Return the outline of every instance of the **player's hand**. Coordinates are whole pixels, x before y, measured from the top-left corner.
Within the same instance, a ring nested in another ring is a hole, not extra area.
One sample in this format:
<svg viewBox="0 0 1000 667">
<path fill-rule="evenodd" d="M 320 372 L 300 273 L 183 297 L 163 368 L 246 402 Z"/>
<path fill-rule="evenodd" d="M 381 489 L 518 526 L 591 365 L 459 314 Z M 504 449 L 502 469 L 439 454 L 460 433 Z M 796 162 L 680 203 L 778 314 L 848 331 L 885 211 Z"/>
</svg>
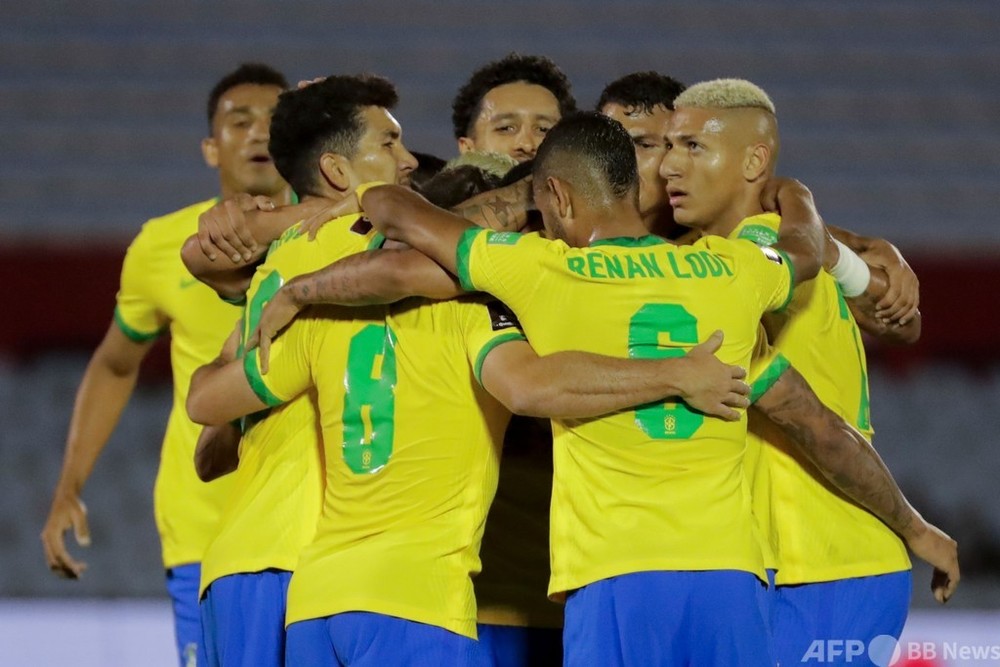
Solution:
<svg viewBox="0 0 1000 667">
<path fill-rule="evenodd" d="M 892 244 L 882 239 L 875 239 L 859 256 L 870 265 L 881 268 L 887 273 L 889 289 L 876 305 L 876 317 L 884 321 L 905 325 L 915 316 L 919 308 L 919 281 L 915 273 L 897 248 Z"/>
<path fill-rule="evenodd" d="M 220 360 L 225 363 L 229 363 L 236 360 L 243 328 L 243 319 L 237 320 L 233 330 L 225 341 L 219 356 Z"/>
<path fill-rule="evenodd" d="M 198 239 L 202 251 L 209 260 L 214 261 L 220 253 L 236 264 L 251 260 L 258 249 L 257 243 L 247 224 L 245 213 L 254 210 L 270 211 L 275 209 L 275 202 L 266 196 L 253 196 L 242 193 L 230 199 L 220 202 L 199 216 Z"/>
<path fill-rule="evenodd" d="M 252 333 L 247 342 L 247 351 L 259 346 L 259 356 L 261 372 L 267 374 L 269 367 L 269 354 L 271 342 L 295 318 L 302 306 L 294 300 L 291 282 L 278 290 L 263 310 L 257 327 Z"/>
<path fill-rule="evenodd" d="M 748 408 L 750 387 L 743 379 L 746 375 L 745 369 L 723 363 L 715 356 L 715 352 L 720 348 L 723 340 L 723 331 L 715 331 L 705 342 L 692 348 L 685 357 L 690 363 L 690 370 L 678 384 L 681 390 L 680 397 L 690 406 L 708 415 L 718 417 L 728 421 L 736 421 L 740 419 L 740 414 L 735 408 Z"/>
<path fill-rule="evenodd" d="M 780 213 L 782 199 L 795 197 L 805 199 L 812 203 L 812 194 L 806 186 L 796 179 L 781 177 L 772 177 L 765 184 L 760 197 L 761 206 L 766 211 Z"/>
<path fill-rule="evenodd" d="M 307 234 L 310 241 L 314 240 L 319 230 L 328 222 L 338 217 L 361 212 L 361 208 L 356 196 L 352 194 L 339 201 L 328 199 L 317 198 L 314 200 L 319 207 L 311 216 L 303 221 L 300 227 L 303 233 Z M 323 206 L 318 204 L 318 202 L 324 202 Z"/>
<path fill-rule="evenodd" d="M 48 566 L 53 573 L 63 578 L 78 579 L 87 567 L 85 562 L 75 560 L 66 549 L 64 534 L 69 528 L 73 529 L 77 544 L 84 547 L 91 545 L 86 507 L 77 495 L 57 491 L 48 517 L 41 534 L 41 538 Z"/>
<path fill-rule="evenodd" d="M 957 545 L 956 541 L 939 529 L 931 524 L 923 522 L 923 529 L 915 536 L 907 540 L 908 545 L 914 554 L 934 567 L 931 584 L 931 589 L 936 600 L 943 604 L 948 601 L 953 594 L 960 580 L 960 574 Z"/>
</svg>

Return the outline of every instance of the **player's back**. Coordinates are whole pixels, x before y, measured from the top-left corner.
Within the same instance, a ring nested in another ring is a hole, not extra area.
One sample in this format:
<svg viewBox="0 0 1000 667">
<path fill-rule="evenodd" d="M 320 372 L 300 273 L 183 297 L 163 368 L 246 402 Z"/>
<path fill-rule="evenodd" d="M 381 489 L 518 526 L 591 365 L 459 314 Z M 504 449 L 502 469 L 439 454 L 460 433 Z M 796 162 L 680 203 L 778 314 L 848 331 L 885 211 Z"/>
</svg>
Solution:
<svg viewBox="0 0 1000 667">
<path fill-rule="evenodd" d="M 561 593 L 616 574 L 652 569 L 671 570 L 741 569 L 762 575 L 760 551 L 752 532 L 749 499 L 741 468 L 745 442 L 745 421 L 731 423 L 708 418 L 680 403 L 647 406 L 598 419 L 554 421 L 555 473 L 552 508 L 552 580 L 549 593 Z M 682 354 L 720 328 L 726 339 L 717 356 L 726 363 L 748 366 L 762 312 L 781 306 L 788 295 L 791 272 L 777 253 L 771 262 L 752 244 L 714 238 L 686 247 L 676 247 L 655 237 L 609 239 L 580 249 L 536 237 L 469 232 L 458 262 L 465 286 L 488 290 L 511 305 L 538 354 L 574 349 L 622 357 L 644 358 Z"/>
<path fill-rule="evenodd" d="M 247 418 L 240 446 L 240 463 L 232 475 L 234 486 L 219 524 L 219 531 L 210 545 L 203 562 L 201 585 L 202 591 L 214 580 L 230 574 L 259 571 L 270 568 L 293 571 L 302 547 L 312 539 L 321 504 L 323 481 L 320 454 L 321 440 L 314 393 L 310 392 L 297 397 L 288 403 Z M 320 229 L 315 240 L 310 241 L 296 225 L 288 229 L 271 247 L 265 260 L 256 270 L 246 295 L 242 342 L 246 341 L 257 325 L 264 306 L 287 280 L 319 269 L 344 257 L 366 250 L 377 236 L 357 214 L 332 219 Z M 249 380 L 258 391 L 263 385 L 252 363 L 247 366 Z"/>
<path fill-rule="evenodd" d="M 501 441 L 510 414 L 477 383 L 478 367 L 493 346 L 521 336 L 500 313 L 468 299 L 434 304 L 415 300 L 395 305 L 382 320 L 375 308 L 369 321 L 313 318 L 293 325 L 277 342 L 271 370 L 265 380 L 280 395 L 289 390 L 281 378 L 283 359 L 298 358 L 317 387 L 325 445 L 326 487 L 322 516 L 314 541 L 304 549 L 289 590 L 288 623 L 354 610 L 369 611 L 436 625 L 467 636 L 475 636 L 475 604 L 470 576 L 479 570 L 478 550 L 487 511 L 495 490 Z M 358 314 L 363 311 L 324 309 L 324 313 Z"/>
<path fill-rule="evenodd" d="M 760 517 L 763 531 L 776 550 L 779 583 L 788 584 L 879 574 L 907 569 L 911 566 L 902 541 L 877 518 L 831 488 L 824 478 L 776 428 L 761 420 L 749 436 L 770 444 L 761 448 L 761 464 L 753 483 L 755 514 Z M 870 420 L 867 365 L 860 331 L 834 278 L 824 270 L 813 280 L 796 287 L 787 309 L 765 316 L 764 321 L 772 344 L 804 377 L 821 401 L 871 440 L 873 432 Z M 766 245 L 776 242 L 780 218 L 772 213 L 745 219 L 732 235 Z"/>
</svg>

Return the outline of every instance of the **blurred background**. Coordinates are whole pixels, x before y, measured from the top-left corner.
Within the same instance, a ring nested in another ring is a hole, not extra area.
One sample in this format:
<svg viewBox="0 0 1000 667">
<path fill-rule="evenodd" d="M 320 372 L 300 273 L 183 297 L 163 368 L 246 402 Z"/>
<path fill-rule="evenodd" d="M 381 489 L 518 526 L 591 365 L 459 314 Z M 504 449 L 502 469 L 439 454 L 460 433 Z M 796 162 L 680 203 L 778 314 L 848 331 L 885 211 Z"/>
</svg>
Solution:
<svg viewBox="0 0 1000 667">
<path fill-rule="evenodd" d="M 689 83 L 722 76 L 747 77 L 767 89 L 777 105 L 783 138 L 780 171 L 810 185 L 827 222 L 896 242 L 920 275 L 924 338 L 910 349 L 869 347 L 875 443 L 915 506 L 960 542 L 964 580 L 948 609 L 934 610 L 925 568 L 916 568 L 912 619 L 905 636 L 915 641 L 1000 643 L 1000 455 L 1000 297 L 1000 3 L 988 1 L 910 0 L 656 1 L 540 0 L 331 3 L 298 1 L 106 0 L 72 3 L 41 0 L 6 12 L 0 30 L 0 278 L 6 308 L 0 332 L 0 644 L 10 664 L 86 663 L 171 665 L 169 617 L 151 505 L 152 485 L 171 392 L 164 344 L 148 363 L 139 388 L 86 488 L 93 542 L 84 555 L 91 567 L 79 582 L 58 581 L 47 571 L 38 537 L 58 473 L 73 397 L 88 358 L 110 321 L 123 251 L 145 220 L 217 194 L 217 178 L 200 160 L 207 93 L 217 79 L 243 61 L 262 61 L 282 69 L 292 81 L 331 73 L 369 71 L 392 78 L 402 94 L 397 112 L 408 148 L 449 157 L 456 152 L 450 124 L 450 100 L 474 68 L 513 50 L 549 55 L 568 73 L 581 108 L 591 108 L 604 84 L 633 70 L 655 69 Z M 40 648 L 33 633 L 64 638 Z"/>
</svg>

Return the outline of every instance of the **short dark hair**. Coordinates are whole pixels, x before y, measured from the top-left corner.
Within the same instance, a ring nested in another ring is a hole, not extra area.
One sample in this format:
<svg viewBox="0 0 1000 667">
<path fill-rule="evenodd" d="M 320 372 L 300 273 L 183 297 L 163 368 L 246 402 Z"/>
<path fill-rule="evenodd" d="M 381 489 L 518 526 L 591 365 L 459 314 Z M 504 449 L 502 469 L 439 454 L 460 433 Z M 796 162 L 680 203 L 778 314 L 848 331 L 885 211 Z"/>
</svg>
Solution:
<svg viewBox="0 0 1000 667">
<path fill-rule="evenodd" d="M 358 143 L 365 130 L 361 114 L 364 107 L 372 106 L 392 109 L 398 101 L 398 95 L 392 83 L 381 77 L 366 74 L 355 76 L 332 76 L 300 89 L 286 91 L 279 97 L 278 104 L 271 121 L 268 150 L 279 173 L 299 195 L 317 194 L 317 161 L 323 153 L 330 152 L 352 158 L 358 150 Z"/>
<path fill-rule="evenodd" d="M 414 151 L 410 152 L 417 161 L 418 165 L 411 173 L 410 178 L 411 186 L 415 189 L 419 190 L 420 186 L 434 177 L 443 169 L 448 162 L 444 159 L 432 154 Z"/>
<path fill-rule="evenodd" d="M 535 156 L 533 173 L 537 180 L 552 174 L 556 156 L 570 156 L 572 160 L 559 160 L 559 168 L 564 169 L 566 165 L 594 166 L 612 194 L 620 199 L 632 193 L 636 196 L 639 180 L 634 146 L 630 135 L 619 122 L 596 112 L 578 112 L 565 117 L 547 133 Z"/>
<path fill-rule="evenodd" d="M 429 201 L 439 207 L 446 209 L 450 209 L 476 195 L 499 187 L 501 181 L 500 177 L 476 166 L 466 164 L 442 170 L 432 178 L 425 182 L 419 192 Z"/>
<path fill-rule="evenodd" d="M 606 104 L 613 103 L 619 104 L 627 110 L 636 110 L 649 114 L 658 105 L 673 110 L 675 98 L 686 89 L 686 85 L 673 78 L 654 71 L 643 71 L 626 75 L 608 84 L 602 92 L 596 105 L 596 110 L 601 111 Z"/>
<path fill-rule="evenodd" d="M 481 110 L 482 99 L 494 88 L 510 83 L 521 82 L 538 85 L 550 91 L 558 102 L 561 115 L 565 115 L 576 111 L 576 101 L 571 92 L 571 86 L 566 76 L 551 59 L 543 56 L 531 56 L 512 53 L 501 59 L 490 63 L 476 70 L 465 84 L 459 90 L 452 104 L 452 120 L 455 139 L 468 136 Z"/>
<path fill-rule="evenodd" d="M 229 73 L 217 82 L 210 92 L 207 105 L 207 115 L 210 133 L 212 129 L 212 124 L 217 110 L 219 101 L 224 94 L 233 88 L 242 85 L 276 86 L 282 89 L 288 89 L 288 83 L 283 74 L 268 65 L 260 63 L 243 63 L 235 70 Z"/>
</svg>

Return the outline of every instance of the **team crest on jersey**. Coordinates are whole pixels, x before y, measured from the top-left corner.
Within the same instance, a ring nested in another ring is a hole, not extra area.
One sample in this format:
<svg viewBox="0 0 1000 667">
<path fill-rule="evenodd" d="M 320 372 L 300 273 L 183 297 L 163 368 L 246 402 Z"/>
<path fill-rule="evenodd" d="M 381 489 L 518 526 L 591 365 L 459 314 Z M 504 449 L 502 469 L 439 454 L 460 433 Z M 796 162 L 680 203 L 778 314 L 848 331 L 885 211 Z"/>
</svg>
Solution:
<svg viewBox="0 0 1000 667">
<path fill-rule="evenodd" d="M 768 247 L 761 247 L 760 249 L 767 259 L 779 265 L 784 265 L 784 260 L 781 254 L 777 251 L 772 248 Z"/>
<path fill-rule="evenodd" d="M 519 322 L 514 314 L 506 305 L 499 301 L 494 300 L 487 303 L 487 307 L 490 317 L 493 331 L 499 331 L 512 328 L 520 328 Z"/>
</svg>

